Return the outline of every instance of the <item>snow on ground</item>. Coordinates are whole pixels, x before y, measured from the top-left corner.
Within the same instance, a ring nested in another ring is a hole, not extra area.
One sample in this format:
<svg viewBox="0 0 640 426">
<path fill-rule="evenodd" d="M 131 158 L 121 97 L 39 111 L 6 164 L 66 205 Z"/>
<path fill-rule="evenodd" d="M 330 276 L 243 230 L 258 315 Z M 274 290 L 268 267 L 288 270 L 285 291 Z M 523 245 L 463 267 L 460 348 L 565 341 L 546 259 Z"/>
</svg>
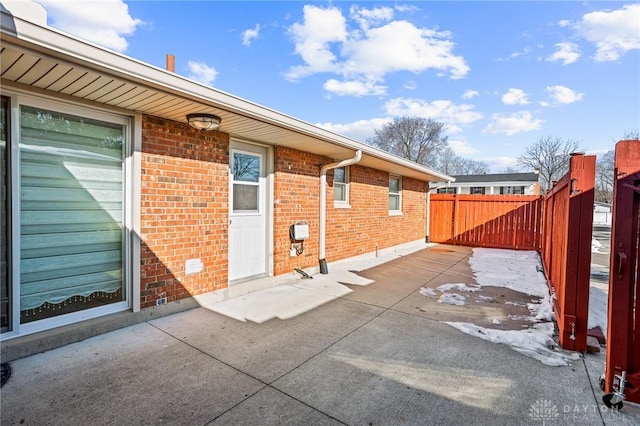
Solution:
<svg viewBox="0 0 640 426">
<path fill-rule="evenodd" d="M 524 330 L 500 330 L 483 328 L 471 323 L 453 322 L 446 322 L 451 326 L 467 334 L 485 339 L 495 343 L 506 344 L 516 351 L 536 359 L 547 365 L 554 366 L 561 366 L 568 365 L 569 362 L 579 359 L 578 353 L 570 353 L 553 349 L 556 344 L 552 337 L 554 332 L 554 324 L 550 322 L 536 324 L 531 328 Z"/>
<path fill-rule="evenodd" d="M 466 304 L 466 298 L 465 296 L 453 293 L 442 293 L 438 300 L 439 303 L 462 306 Z"/>
<path fill-rule="evenodd" d="M 451 326 L 470 335 L 482 338 L 495 343 L 504 344 L 523 354 L 534 358 L 547 365 L 556 366 L 566 365 L 579 358 L 578 354 L 556 349 L 557 345 L 553 338 L 555 332 L 554 315 L 546 279 L 542 273 L 542 267 L 539 255 L 534 251 L 521 251 L 497 249 L 475 248 L 469 262 L 476 281 L 480 287 L 488 286 L 504 287 L 539 298 L 541 303 L 530 303 L 526 305 L 532 314 L 528 319 L 535 325 L 523 330 L 500 330 L 484 328 L 471 323 L 457 322 L 446 322 Z M 476 291 L 476 287 L 457 284 L 448 284 L 438 287 L 438 290 L 459 290 Z"/>
<path fill-rule="evenodd" d="M 592 253 L 600 253 L 600 249 L 602 246 L 602 245 L 599 241 L 594 238 L 592 238 L 591 249 Z"/>
<path fill-rule="evenodd" d="M 588 328 L 592 328 L 596 326 L 600 327 L 605 335 L 607 331 L 608 315 L 608 294 L 604 291 L 595 287 L 590 287 L 588 323 Z"/>
<path fill-rule="evenodd" d="M 466 284 L 462 283 L 458 283 L 456 284 L 445 284 L 438 287 L 437 288 L 439 291 L 444 292 L 452 290 L 456 290 L 468 292 L 475 292 L 480 291 L 480 286 L 467 286 Z"/>
<path fill-rule="evenodd" d="M 500 249 L 474 248 L 472 257 L 468 259 L 478 286 L 485 286 L 504 287 L 540 298 L 548 297 L 548 289 L 545 276 L 541 273 L 542 267 L 538 253 L 534 251 L 524 251 Z"/>
</svg>

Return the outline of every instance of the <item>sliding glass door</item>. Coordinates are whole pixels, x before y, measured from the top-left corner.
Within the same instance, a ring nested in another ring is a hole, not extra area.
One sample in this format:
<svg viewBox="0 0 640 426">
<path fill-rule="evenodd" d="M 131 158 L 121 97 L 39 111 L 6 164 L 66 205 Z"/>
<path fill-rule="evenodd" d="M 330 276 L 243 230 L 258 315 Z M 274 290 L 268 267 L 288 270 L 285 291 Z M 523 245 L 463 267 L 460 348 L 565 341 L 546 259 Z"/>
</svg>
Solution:
<svg viewBox="0 0 640 426">
<path fill-rule="evenodd" d="M 126 125 L 22 105 L 20 111 L 20 321 L 26 323 L 125 300 L 124 271 L 124 161 L 126 134 Z"/>
</svg>

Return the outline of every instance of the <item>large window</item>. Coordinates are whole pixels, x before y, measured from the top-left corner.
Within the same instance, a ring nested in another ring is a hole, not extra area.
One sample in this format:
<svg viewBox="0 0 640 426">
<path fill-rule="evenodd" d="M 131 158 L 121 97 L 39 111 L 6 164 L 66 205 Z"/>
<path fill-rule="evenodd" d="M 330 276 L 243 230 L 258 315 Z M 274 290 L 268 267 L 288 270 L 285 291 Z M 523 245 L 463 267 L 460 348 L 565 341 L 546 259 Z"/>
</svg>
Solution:
<svg viewBox="0 0 640 426">
<path fill-rule="evenodd" d="M 456 188 L 454 187 L 446 187 L 444 188 L 438 188 L 437 191 L 438 194 L 456 194 Z"/>
<path fill-rule="evenodd" d="M 344 206 L 348 206 L 349 200 L 349 167 L 340 167 L 333 170 L 334 174 L 334 205 L 338 207 Z"/>
<path fill-rule="evenodd" d="M 19 109 L 20 153 L 19 169 L 20 181 L 20 292 L 19 296 L 20 322 L 25 323 L 110 304 L 126 300 L 124 280 L 125 231 L 124 226 L 124 167 L 126 132 L 125 120 L 111 122 L 23 105 Z"/>
<path fill-rule="evenodd" d="M 524 194 L 525 187 L 523 186 L 501 186 L 500 189 L 500 194 Z"/>
<path fill-rule="evenodd" d="M 401 213 L 401 178 L 397 176 L 390 175 L 389 180 L 389 210 L 390 214 L 397 214 Z"/>
<path fill-rule="evenodd" d="M 470 190 L 470 194 L 485 194 L 486 187 L 471 187 Z"/>
</svg>

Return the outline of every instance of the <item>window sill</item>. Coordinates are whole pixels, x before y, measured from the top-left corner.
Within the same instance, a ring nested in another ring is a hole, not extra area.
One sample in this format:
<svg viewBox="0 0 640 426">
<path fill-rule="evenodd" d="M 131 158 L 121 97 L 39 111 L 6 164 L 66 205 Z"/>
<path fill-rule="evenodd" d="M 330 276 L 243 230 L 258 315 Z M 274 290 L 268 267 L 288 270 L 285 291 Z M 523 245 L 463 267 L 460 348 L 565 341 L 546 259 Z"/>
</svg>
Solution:
<svg viewBox="0 0 640 426">
<path fill-rule="evenodd" d="M 401 216 L 403 215 L 402 211 L 398 210 L 390 210 L 389 212 L 389 216 Z"/>
<path fill-rule="evenodd" d="M 350 209 L 351 207 L 352 206 L 348 203 L 342 202 L 334 202 L 334 208 L 345 209 Z"/>
</svg>

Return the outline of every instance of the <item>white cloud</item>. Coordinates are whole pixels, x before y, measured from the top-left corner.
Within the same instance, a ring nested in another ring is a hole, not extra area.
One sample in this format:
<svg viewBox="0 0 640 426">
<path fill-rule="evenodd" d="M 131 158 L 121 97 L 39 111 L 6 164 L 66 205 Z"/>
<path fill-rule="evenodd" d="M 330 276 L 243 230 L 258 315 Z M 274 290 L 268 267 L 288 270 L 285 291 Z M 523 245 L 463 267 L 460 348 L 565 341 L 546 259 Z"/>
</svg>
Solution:
<svg viewBox="0 0 640 426">
<path fill-rule="evenodd" d="M 559 26 L 564 28 L 570 26 L 571 24 L 569 20 L 560 20 L 558 23 Z"/>
<path fill-rule="evenodd" d="M 533 117 L 530 111 L 522 111 L 508 115 L 502 114 L 493 114 L 491 123 L 486 128 L 482 130 L 482 134 L 500 134 L 510 136 L 520 133 L 540 129 L 542 124 L 542 120 Z"/>
<path fill-rule="evenodd" d="M 396 98 L 388 101 L 384 106 L 386 113 L 392 116 L 408 116 L 430 118 L 443 123 L 447 126 L 448 133 L 456 133 L 461 130 L 459 126 L 472 123 L 484 117 L 482 114 L 474 110 L 475 106 L 468 104 L 455 104 L 449 100 L 438 100 L 431 102 L 419 99 L 400 98 Z"/>
<path fill-rule="evenodd" d="M 361 120 L 346 124 L 326 123 L 316 123 L 316 125 L 332 132 L 343 135 L 358 141 L 365 142 L 368 138 L 374 136 L 374 129 L 380 129 L 393 120 L 390 118 L 374 118 L 376 119 L 365 120 Z"/>
<path fill-rule="evenodd" d="M 563 42 L 561 43 L 557 43 L 554 45 L 557 50 L 551 55 L 545 59 L 550 62 L 562 61 L 563 65 L 571 64 L 577 61 L 580 56 L 579 48 L 577 44 L 569 42 Z"/>
<path fill-rule="evenodd" d="M 557 103 L 564 104 L 568 104 L 580 101 L 584 97 L 584 93 L 580 93 L 573 90 L 564 86 L 558 85 L 545 87 L 545 90 L 549 95 L 550 98 Z"/>
<path fill-rule="evenodd" d="M 340 96 L 355 96 L 357 97 L 369 95 L 383 95 L 386 91 L 386 86 L 377 85 L 375 81 L 361 80 L 343 81 L 339 81 L 335 79 L 328 79 L 322 87 L 327 91 Z"/>
<path fill-rule="evenodd" d="M 532 48 L 530 47 L 526 47 L 521 51 L 515 52 L 510 55 L 510 58 L 514 58 L 522 56 L 525 56 L 532 52 Z"/>
<path fill-rule="evenodd" d="M 414 90 L 417 88 L 417 84 L 416 81 L 412 80 L 405 82 L 404 88 L 408 90 Z"/>
<path fill-rule="evenodd" d="M 508 168 L 514 168 L 518 167 L 517 157 L 497 156 L 499 157 L 491 157 L 481 159 L 489 165 L 491 171 L 496 173 L 500 173 Z"/>
<path fill-rule="evenodd" d="M 199 62 L 189 61 L 188 64 L 189 69 L 189 73 L 188 78 L 192 79 L 201 83 L 208 85 L 212 85 L 213 82 L 218 73 L 215 68 L 209 66 L 203 63 Z"/>
<path fill-rule="evenodd" d="M 350 9 L 351 18 L 359 24 L 360 28 L 366 30 L 373 26 L 382 24 L 389 21 L 393 18 L 394 13 L 392 8 L 384 7 L 369 9 L 365 9 L 354 5 Z"/>
<path fill-rule="evenodd" d="M 467 156 L 479 153 L 480 151 L 472 146 L 466 141 L 461 139 L 457 140 L 453 140 L 449 139 L 448 142 L 449 147 L 457 154 L 463 156 Z"/>
<path fill-rule="evenodd" d="M 288 31 L 295 44 L 295 51 L 301 58 L 304 64 L 290 68 L 284 77 L 293 81 L 318 73 L 333 73 L 342 77 L 345 81 L 383 81 L 386 74 L 399 71 L 407 71 L 418 73 L 431 69 L 448 74 L 452 79 L 463 78 L 470 69 L 462 56 L 453 55 L 454 43 L 450 41 L 451 34 L 445 31 L 418 27 L 407 21 L 393 20 L 393 10 L 389 8 L 364 9 L 357 7 L 351 8 L 351 26 L 339 8 L 332 6 L 322 8 L 311 5 L 304 5 L 304 21 L 293 24 Z"/>
<path fill-rule="evenodd" d="M 523 90 L 514 88 L 510 88 L 501 98 L 503 103 L 507 105 L 523 105 L 529 103 L 527 94 Z"/>
<path fill-rule="evenodd" d="M 469 90 L 466 90 L 462 96 L 463 99 L 471 99 L 477 96 L 479 96 L 479 92 L 474 90 Z"/>
<path fill-rule="evenodd" d="M 51 26 L 102 46 L 121 52 L 126 52 L 128 45 L 126 37 L 132 35 L 144 22 L 139 19 L 132 17 L 129 13 L 128 5 L 121 0 L 105 0 L 94 2 L 47 0 L 37 0 L 46 9 Z"/>
<path fill-rule="evenodd" d="M 251 42 L 253 39 L 257 39 L 259 37 L 260 25 L 258 24 L 257 23 L 254 29 L 248 29 L 242 32 L 242 45 L 246 46 L 250 46 Z"/>
<path fill-rule="evenodd" d="M 585 14 L 575 27 L 579 34 L 586 40 L 595 44 L 596 48 L 594 59 L 599 62 L 610 61 L 615 61 L 630 50 L 640 49 L 640 4 L 630 4 L 616 10 L 597 11 Z"/>
</svg>

